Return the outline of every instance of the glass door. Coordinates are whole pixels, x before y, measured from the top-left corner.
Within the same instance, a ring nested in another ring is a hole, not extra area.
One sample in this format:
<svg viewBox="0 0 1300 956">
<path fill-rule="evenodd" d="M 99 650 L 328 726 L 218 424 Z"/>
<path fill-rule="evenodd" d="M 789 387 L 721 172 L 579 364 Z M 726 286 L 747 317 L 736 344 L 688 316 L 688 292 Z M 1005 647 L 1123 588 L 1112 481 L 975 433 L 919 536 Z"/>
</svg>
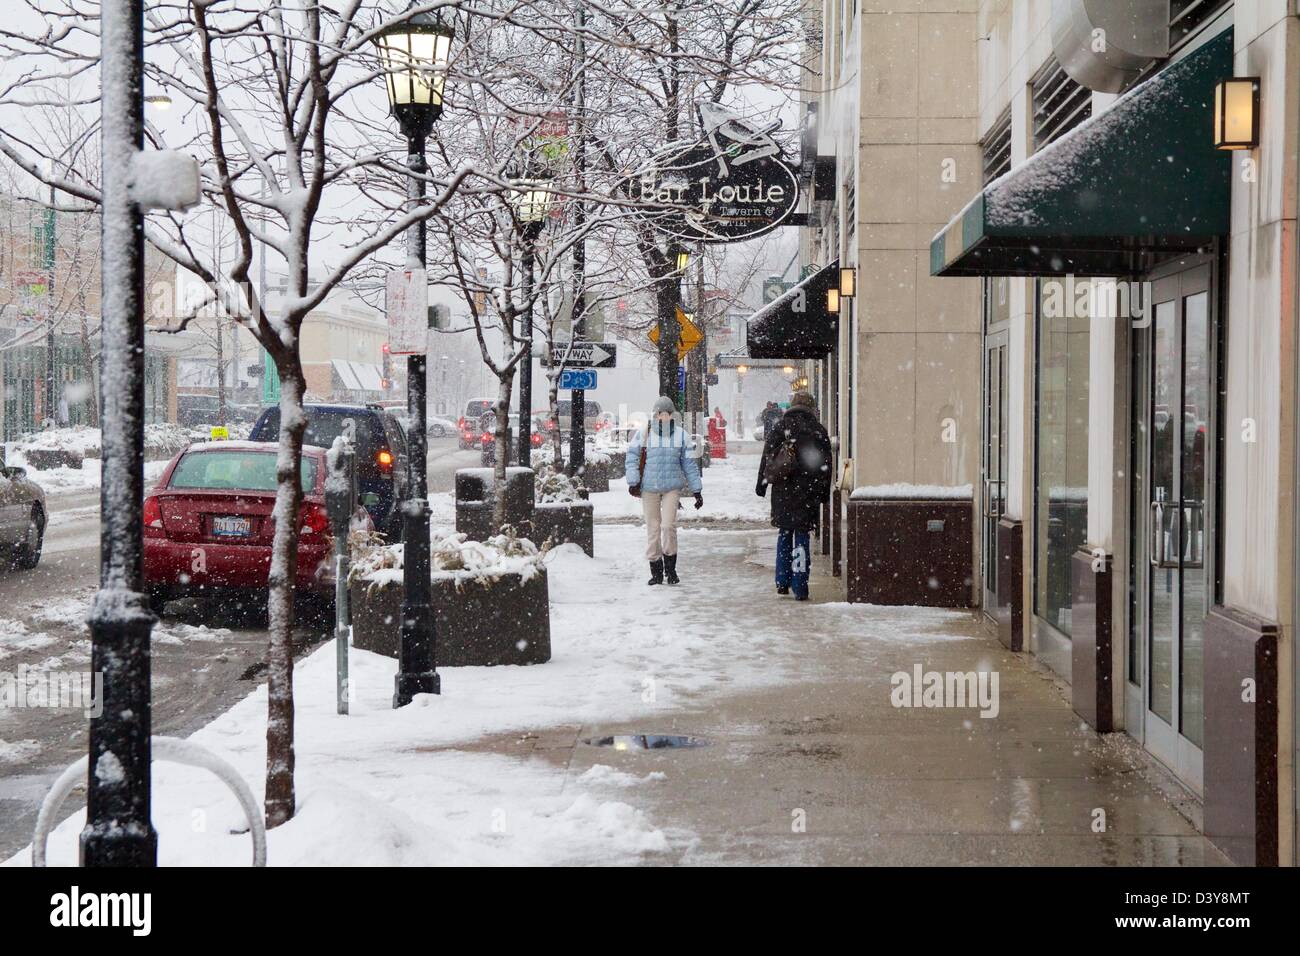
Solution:
<svg viewBox="0 0 1300 956">
<path fill-rule="evenodd" d="M 1001 332 L 986 337 L 984 371 L 984 439 L 982 453 L 983 490 L 981 509 L 983 540 L 982 556 L 983 606 L 988 614 L 999 608 L 997 534 L 998 523 L 1005 510 L 1007 466 L 1007 353 L 1008 333 Z"/>
<path fill-rule="evenodd" d="M 1203 627 L 1209 605 L 1206 554 L 1211 553 L 1210 494 L 1210 426 L 1214 383 L 1209 265 L 1205 265 L 1158 279 L 1153 285 L 1151 323 L 1135 337 L 1134 387 L 1131 600 L 1130 688 L 1140 689 L 1142 734 L 1146 747 L 1196 789 L 1200 789 L 1203 710 Z"/>
</svg>

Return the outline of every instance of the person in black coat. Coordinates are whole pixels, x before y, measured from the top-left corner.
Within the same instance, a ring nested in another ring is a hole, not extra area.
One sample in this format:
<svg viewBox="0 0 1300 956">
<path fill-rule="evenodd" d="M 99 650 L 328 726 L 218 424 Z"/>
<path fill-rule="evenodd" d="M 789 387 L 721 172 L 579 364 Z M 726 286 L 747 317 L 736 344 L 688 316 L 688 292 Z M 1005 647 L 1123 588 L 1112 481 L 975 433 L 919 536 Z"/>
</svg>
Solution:
<svg viewBox="0 0 1300 956">
<path fill-rule="evenodd" d="M 793 395 L 789 409 L 766 435 L 755 492 L 762 498 L 770 484 L 772 488 L 772 524 L 779 529 L 777 548 L 776 587 L 778 594 L 788 594 L 792 589 L 797 600 L 808 599 L 810 553 L 810 532 L 818 523 L 822 504 L 828 499 L 831 487 L 833 455 L 827 430 L 817 419 L 813 397 L 805 391 Z"/>
</svg>

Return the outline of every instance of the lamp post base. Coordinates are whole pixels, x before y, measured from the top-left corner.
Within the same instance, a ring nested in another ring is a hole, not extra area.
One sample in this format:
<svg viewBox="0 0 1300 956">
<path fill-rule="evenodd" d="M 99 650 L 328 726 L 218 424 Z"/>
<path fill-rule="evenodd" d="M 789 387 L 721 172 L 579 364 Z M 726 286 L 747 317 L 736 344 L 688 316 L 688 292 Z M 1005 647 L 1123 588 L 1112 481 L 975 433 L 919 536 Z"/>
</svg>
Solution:
<svg viewBox="0 0 1300 956">
<path fill-rule="evenodd" d="M 395 678 L 395 686 L 393 702 L 394 709 L 402 707 L 412 702 L 415 696 L 419 694 L 440 694 L 440 675 L 432 671 L 420 673 L 398 673 Z"/>
</svg>

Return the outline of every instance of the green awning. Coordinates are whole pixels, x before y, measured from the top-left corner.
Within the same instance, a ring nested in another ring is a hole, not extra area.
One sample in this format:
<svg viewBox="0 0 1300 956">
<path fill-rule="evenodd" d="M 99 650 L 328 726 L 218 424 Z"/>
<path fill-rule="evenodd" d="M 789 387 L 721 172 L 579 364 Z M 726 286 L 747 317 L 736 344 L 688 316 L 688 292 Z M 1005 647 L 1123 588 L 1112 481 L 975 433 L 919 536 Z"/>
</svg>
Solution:
<svg viewBox="0 0 1300 956">
<path fill-rule="evenodd" d="M 1199 248 L 1229 231 L 1231 155 L 1212 146 L 1212 123 L 1215 85 L 1233 73 L 1232 29 L 1227 29 L 1128 92 L 1113 104 L 987 186 L 931 243 L 931 274 L 939 276 L 1039 276 L 1043 275 L 1120 276 L 1141 274 L 1161 257 Z"/>
</svg>

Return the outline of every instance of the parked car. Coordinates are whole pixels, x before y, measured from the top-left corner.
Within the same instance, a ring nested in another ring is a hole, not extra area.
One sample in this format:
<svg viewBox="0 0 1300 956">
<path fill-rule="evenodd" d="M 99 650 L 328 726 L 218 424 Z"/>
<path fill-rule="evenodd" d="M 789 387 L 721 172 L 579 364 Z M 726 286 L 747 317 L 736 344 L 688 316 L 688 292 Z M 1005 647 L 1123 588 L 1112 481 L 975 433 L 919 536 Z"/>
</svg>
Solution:
<svg viewBox="0 0 1300 956">
<path fill-rule="evenodd" d="M 401 516 L 397 504 L 405 497 L 407 449 L 404 431 L 395 416 L 376 405 L 308 404 L 304 408 L 308 421 L 303 443 L 329 449 L 337 436 L 350 432 L 357 452 L 357 473 L 359 493 L 375 527 L 394 541 L 401 538 Z M 256 442 L 278 442 L 281 412 L 277 406 L 265 410 L 250 434 L 250 440 Z"/>
<path fill-rule="evenodd" d="M 177 395 L 177 419 L 179 424 L 189 427 L 194 427 L 217 424 L 220 417 L 220 404 L 216 395 Z M 260 406 L 236 403 L 228 399 L 225 404 L 225 424 L 244 423 L 254 424 L 262 410 Z"/>
<path fill-rule="evenodd" d="M 277 450 L 263 441 L 220 441 L 194 443 L 173 458 L 143 502 L 144 570 L 146 590 L 153 608 L 160 613 L 167 601 L 200 594 L 217 598 L 228 592 L 260 594 L 267 588 L 274 530 Z M 328 605 L 333 590 L 333 545 L 325 503 L 326 449 L 304 445 L 300 475 L 304 498 L 299 519 L 294 587 L 306 604 L 316 601 Z M 202 561 L 196 561 L 195 552 L 201 548 Z M 357 512 L 369 524 L 365 511 Z"/>
<path fill-rule="evenodd" d="M 584 421 L 588 431 L 595 431 L 603 429 L 607 423 L 602 416 L 602 410 L 599 402 L 589 399 L 584 399 Z M 567 436 L 570 432 L 572 421 L 572 401 L 567 399 L 557 401 L 558 426 L 562 433 Z"/>
<path fill-rule="evenodd" d="M 480 460 L 483 467 L 493 467 L 496 463 L 496 414 L 490 411 L 481 417 L 479 441 L 481 451 Z M 507 465 L 517 464 L 517 449 L 520 421 L 520 416 L 516 413 L 509 416 L 509 429 L 508 454 L 506 460 Z M 544 440 L 543 428 L 544 424 L 540 418 L 534 417 L 531 424 L 530 442 L 532 448 L 540 447 Z"/>
<path fill-rule="evenodd" d="M 44 490 L 28 477 L 25 467 L 0 465 L 0 560 L 9 567 L 27 570 L 36 568 L 40 561 L 47 515 Z"/>
<path fill-rule="evenodd" d="M 484 415 L 495 408 L 497 400 L 493 398 L 476 398 L 467 402 L 464 412 L 457 424 L 459 435 L 459 448 L 464 449 L 479 447 L 481 441 L 481 422 Z"/>
<path fill-rule="evenodd" d="M 441 438 L 453 433 L 459 431 L 458 426 L 453 422 L 446 418 L 435 416 L 430 416 L 426 419 L 427 431 L 428 436 L 432 438 Z"/>
</svg>

